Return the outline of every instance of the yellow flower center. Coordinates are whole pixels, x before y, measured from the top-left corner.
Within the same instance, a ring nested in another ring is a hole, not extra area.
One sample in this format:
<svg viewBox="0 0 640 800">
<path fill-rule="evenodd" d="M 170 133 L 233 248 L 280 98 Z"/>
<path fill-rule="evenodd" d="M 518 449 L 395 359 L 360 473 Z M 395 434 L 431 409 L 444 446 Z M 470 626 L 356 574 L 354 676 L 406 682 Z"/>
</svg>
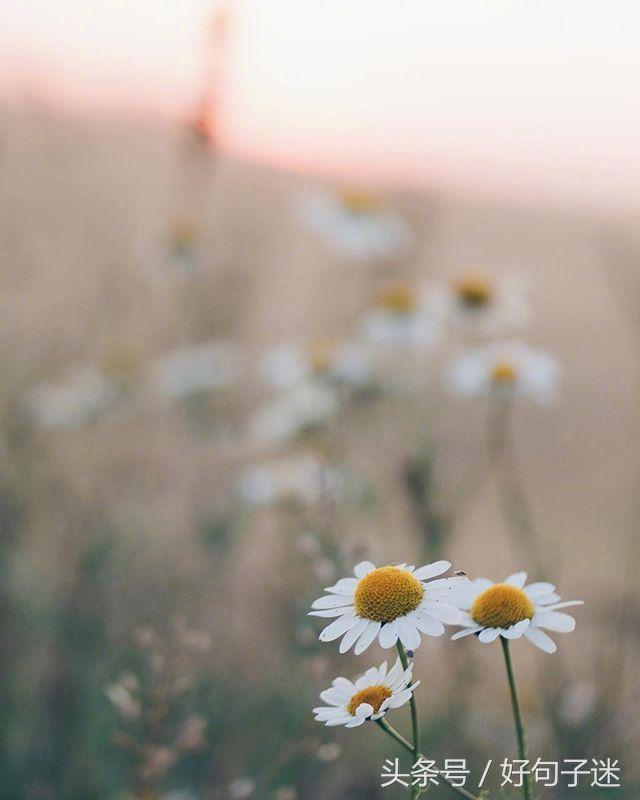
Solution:
<svg viewBox="0 0 640 800">
<path fill-rule="evenodd" d="M 378 712 L 383 702 L 392 696 L 392 691 L 386 686 L 380 685 L 365 688 L 354 695 L 351 699 L 348 705 L 348 710 L 351 715 L 355 716 L 357 708 L 363 703 L 368 703 L 374 708 L 374 714 Z"/>
<path fill-rule="evenodd" d="M 356 588 L 354 599 L 356 613 L 362 618 L 380 622 L 387 623 L 416 609 L 422 600 L 424 592 L 422 585 L 411 573 L 393 566 L 386 566 L 374 570 L 360 580 Z"/>
<path fill-rule="evenodd" d="M 414 311 L 418 305 L 418 301 L 415 291 L 409 284 L 398 282 L 390 285 L 380 292 L 378 298 L 378 304 L 383 310 L 398 314 L 408 314 Z"/>
<path fill-rule="evenodd" d="M 350 213 L 357 214 L 369 214 L 378 212 L 384 207 L 384 203 L 381 197 L 373 193 L 353 187 L 346 187 L 340 194 L 340 199 L 344 208 Z"/>
<path fill-rule="evenodd" d="M 512 385 L 517 380 L 517 370 L 513 365 L 506 361 L 496 363 L 491 372 L 491 379 L 493 383 L 501 385 Z"/>
<path fill-rule="evenodd" d="M 499 583 L 488 588 L 475 599 L 471 609 L 471 615 L 474 621 L 480 625 L 487 627 L 508 628 L 526 619 L 531 619 L 534 614 L 534 606 L 523 590 L 509 584 Z"/>
<path fill-rule="evenodd" d="M 330 340 L 326 338 L 321 338 L 314 341 L 309 348 L 308 357 L 309 365 L 313 373 L 322 373 L 327 372 L 330 368 L 334 349 Z"/>
<path fill-rule="evenodd" d="M 459 300 L 463 306 L 472 309 L 476 309 L 483 308 L 491 302 L 493 293 L 492 287 L 489 281 L 479 276 L 468 276 L 459 280 L 454 287 Z"/>
</svg>

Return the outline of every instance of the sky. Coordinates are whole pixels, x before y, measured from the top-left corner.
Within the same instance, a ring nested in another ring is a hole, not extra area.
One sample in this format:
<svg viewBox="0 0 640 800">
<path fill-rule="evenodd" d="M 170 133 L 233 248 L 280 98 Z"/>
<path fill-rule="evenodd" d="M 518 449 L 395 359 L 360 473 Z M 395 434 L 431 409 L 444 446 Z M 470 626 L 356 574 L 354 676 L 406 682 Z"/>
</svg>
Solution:
<svg viewBox="0 0 640 800">
<path fill-rule="evenodd" d="M 404 183 L 552 197 L 563 202 L 640 206 L 640 2 L 623 0 L 608 4 L 598 0 L 446 0 L 232 0 L 231 33 L 224 107 L 221 122 L 223 143 L 233 153 L 285 166 L 360 174 Z M 17 102 L 33 94 L 44 94 L 63 107 L 103 113 L 143 112 L 188 113 L 200 91 L 212 6 L 208 0 L 4 0 L 0 4 L 0 95 Z"/>
</svg>

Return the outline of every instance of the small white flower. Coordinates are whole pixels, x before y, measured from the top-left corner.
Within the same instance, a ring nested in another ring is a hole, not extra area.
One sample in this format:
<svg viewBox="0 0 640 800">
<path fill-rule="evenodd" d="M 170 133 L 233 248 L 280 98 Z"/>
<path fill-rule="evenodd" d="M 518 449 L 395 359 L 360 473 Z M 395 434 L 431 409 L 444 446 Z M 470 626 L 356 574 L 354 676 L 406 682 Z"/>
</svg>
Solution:
<svg viewBox="0 0 640 800">
<path fill-rule="evenodd" d="M 234 800 L 245 800 L 251 796 L 255 788 L 255 782 L 251 779 L 244 776 L 233 781 L 228 787 L 229 796 Z"/>
<path fill-rule="evenodd" d="M 119 393 L 117 384 L 107 378 L 95 368 L 87 366 L 70 375 L 68 379 L 58 383 L 41 383 L 32 387 L 27 394 L 26 403 L 28 411 L 42 426 L 68 428 L 76 428 L 93 420 L 115 400 Z"/>
<path fill-rule="evenodd" d="M 308 381 L 326 382 L 330 384 L 357 387 L 365 385 L 371 381 L 372 369 L 368 353 L 363 347 L 349 343 L 335 343 L 329 340 L 317 339 L 305 347 L 294 344 L 281 345 L 268 351 L 263 359 L 262 370 L 267 381 L 276 389 L 289 389 Z"/>
<path fill-rule="evenodd" d="M 556 652 L 556 644 L 542 629 L 563 633 L 572 632 L 575 628 L 575 619 L 566 613 L 559 613 L 559 609 L 583 604 L 583 600 L 562 602 L 553 585 L 546 582 L 536 582 L 525 586 L 528 574 L 521 572 L 509 576 L 500 584 L 482 578 L 457 585 L 453 592 L 453 600 L 462 612 L 462 620 L 458 623 L 465 629 L 454 634 L 452 640 L 476 633 L 481 642 L 489 643 L 501 636 L 507 639 L 517 639 L 524 636 L 540 649 L 548 653 Z"/>
<path fill-rule="evenodd" d="M 316 757 L 321 761 L 325 763 L 330 763 L 340 757 L 343 748 L 337 743 L 333 742 L 328 742 L 321 745 L 316 752 Z"/>
<path fill-rule="evenodd" d="M 233 347 L 229 343 L 215 341 L 189 348 L 177 350 L 160 359 L 155 363 L 152 374 L 152 382 L 161 395 L 170 399 L 183 398 L 207 390 L 229 387 L 239 375 L 239 360 Z"/>
<path fill-rule="evenodd" d="M 276 398 L 254 415 L 249 424 L 250 433 L 262 444 L 279 443 L 324 426 L 335 416 L 339 409 L 338 397 L 329 387 L 307 382 Z"/>
<path fill-rule="evenodd" d="M 414 238 L 409 226 L 399 214 L 389 207 L 384 198 L 373 193 L 357 189 L 346 189 L 340 192 L 318 190 L 308 193 L 301 203 L 300 216 L 302 223 L 323 237 L 334 250 L 353 259 L 381 258 L 399 255 L 410 247 Z"/>
<path fill-rule="evenodd" d="M 391 670 L 387 673 L 387 661 L 383 662 L 379 668 L 372 667 L 354 683 L 343 677 L 339 677 L 334 680 L 331 687 L 320 694 L 320 699 L 329 705 L 314 708 L 315 719 L 329 726 L 343 725 L 349 728 L 358 727 L 368 720 L 374 721 L 383 717 L 388 710 L 399 708 L 410 700 L 414 689 L 418 686 L 419 682 L 411 684 L 413 663 L 404 671 L 399 657 Z"/>
<path fill-rule="evenodd" d="M 422 634 L 438 637 L 445 632 L 444 624 L 454 624 L 460 621 L 460 612 L 449 600 L 454 587 L 466 578 L 431 579 L 446 572 L 452 565 L 446 561 L 441 561 L 418 568 L 404 564 L 376 568 L 370 561 L 363 561 L 354 568 L 355 578 L 344 578 L 325 590 L 330 593 L 312 603 L 311 616 L 338 618 L 324 629 L 319 635 L 320 641 L 329 642 L 343 637 L 338 651 L 345 653 L 355 644 L 355 654 L 363 653 L 377 637 L 382 648 L 392 648 L 399 639 L 406 648 L 414 650 L 420 646 Z"/>
<path fill-rule="evenodd" d="M 506 334 L 523 328 L 528 324 L 530 316 L 524 285 L 519 276 L 509 275 L 493 278 L 474 273 L 461 276 L 449 284 L 432 287 L 429 302 L 430 311 L 440 319 L 469 335 L 482 337 Z"/>
<path fill-rule="evenodd" d="M 241 475 L 239 489 L 241 497 L 248 503 L 257 507 L 262 507 L 280 502 L 293 501 L 305 506 L 315 503 L 326 491 L 333 495 L 337 493 L 341 477 L 332 469 L 310 454 L 291 457 L 273 460 L 263 464 L 247 467 Z"/>
<path fill-rule="evenodd" d="M 457 357 L 448 370 L 447 381 L 454 391 L 463 396 L 488 396 L 494 393 L 521 395 L 526 396 L 540 405 L 550 405 L 555 399 L 561 374 L 561 366 L 557 359 L 545 351 L 531 347 L 519 340 L 490 344 L 473 349 Z"/>
<path fill-rule="evenodd" d="M 363 339 L 373 345 L 424 348 L 432 348 L 439 342 L 441 329 L 438 319 L 431 311 L 425 293 L 403 282 L 396 282 L 382 289 L 377 297 L 373 307 L 363 315 L 360 321 L 360 332 Z"/>
</svg>

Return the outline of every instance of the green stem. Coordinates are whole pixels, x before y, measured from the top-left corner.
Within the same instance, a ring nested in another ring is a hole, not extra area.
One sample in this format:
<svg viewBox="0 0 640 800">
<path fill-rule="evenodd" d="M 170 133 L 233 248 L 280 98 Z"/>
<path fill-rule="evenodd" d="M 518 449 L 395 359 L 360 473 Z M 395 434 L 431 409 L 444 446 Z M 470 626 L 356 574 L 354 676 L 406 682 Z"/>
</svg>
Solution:
<svg viewBox="0 0 640 800">
<path fill-rule="evenodd" d="M 420 753 L 416 756 L 413 745 L 387 722 L 383 717 L 375 722 L 377 725 L 396 741 L 413 754 L 416 761 L 420 758 L 427 759 Z M 463 788 L 454 785 L 440 772 L 439 768 L 434 767 L 438 774 L 438 779 L 455 793 L 467 800 L 479 800 L 479 798 Z"/>
<path fill-rule="evenodd" d="M 500 637 L 504 655 L 513 711 L 516 733 L 519 757 L 523 762 L 527 760 L 527 749 L 523 722 L 518 699 L 509 646 L 509 641 L 503 637 Z M 525 773 L 523 776 L 523 796 L 524 800 L 530 800 L 531 796 L 530 790 L 529 775 Z"/>
<path fill-rule="evenodd" d="M 414 693 L 412 693 L 410 701 L 411 716 L 412 722 L 413 749 L 416 760 L 419 758 L 421 748 L 420 741 L 420 733 L 417 706 Z M 398 639 L 397 644 L 397 648 L 404 671 L 409 667 L 408 658 L 402 642 Z"/>
</svg>

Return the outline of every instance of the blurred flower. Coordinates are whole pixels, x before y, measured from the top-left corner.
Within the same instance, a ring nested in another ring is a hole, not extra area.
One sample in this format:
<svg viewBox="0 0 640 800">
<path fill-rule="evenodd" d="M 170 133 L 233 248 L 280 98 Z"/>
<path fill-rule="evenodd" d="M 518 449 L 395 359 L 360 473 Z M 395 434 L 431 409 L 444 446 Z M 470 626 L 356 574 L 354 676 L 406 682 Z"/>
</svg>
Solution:
<svg viewBox="0 0 640 800">
<path fill-rule="evenodd" d="M 447 378 L 449 385 L 459 394 L 465 396 L 487 396 L 493 393 L 523 395 L 542 405 L 549 405 L 555 398 L 561 373 L 561 367 L 557 359 L 544 351 L 531 347 L 520 341 L 511 341 L 489 344 L 472 350 L 456 358 L 450 367 Z"/>
<path fill-rule="evenodd" d="M 323 427 L 335 416 L 339 409 L 338 397 L 330 388 L 310 383 L 304 383 L 275 399 L 254 414 L 249 423 L 250 433 L 259 441 L 266 444 L 281 442 Z"/>
<path fill-rule="evenodd" d="M 431 312 L 424 293 L 407 283 L 395 282 L 383 288 L 379 293 L 372 308 L 363 315 L 360 322 L 360 332 L 365 341 L 375 345 L 391 345 L 422 348 L 430 348 L 438 343 L 440 336 L 440 325 L 437 318 Z"/>
<path fill-rule="evenodd" d="M 583 681 L 567 687 L 560 698 L 559 713 L 562 719 L 567 723 L 575 726 L 581 724 L 592 715 L 597 706 L 598 698 L 598 691 L 596 686 L 592 682 Z"/>
<path fill-rule="evenodd" d="M 297 796 L 298 796 L 296 791 L 293 787 L 289 786 L 284 786 L 277 789 L 275 793 L 275 800 L 296 800 Z"/>
<path fill-rule="evenodd" d="M 340 477 L 337 471 L 323 464 L 321 460 L 309 454 L 285 458 L 275 459 L 264 464 L 251 466 L 245 469 L 240 478 L 239 489 L 241 497 L 251 505 L 260 507 L 277 503 L 291 502 L 307 505 L 318 501 L 326 491 L 334 496 L 338 490 Z"/>
<path fill-rule="evenodd" d="M 402 217 L 390 207 L 384 198 L 374 193 L 355 188 L 346 188 L 338 192 L 316 190 L 307 194 L 301 205 L 301 221 L 308 227 L 323 237 L 334 250 L 353 259 L 381 258 L 396 256 L 407 250 L 413 241 L 412 231 Z"/>
<path fill-rule="evenodd" d="M 28 392 L 26 400 L 27 410 L 41 425 L 51 427 L 76 428 L 93 420 L 115 400 L 119 393 L 117 385 L 93 367 L 87 366 L 71 374 L 67 380 L 59 383 L 44 382 L 34 385 Z"/>
<path fill-rule="evenodd" d="M 215 341 L 184 349 L 177 350 L 156 361 L 153 369 L 152 382 L 162 396 L 172 399 L 187 397 L 203 391 L 228 387 L 237 379 L 239 372 L 239 358 L 233 346 L 227 343 Z"/>
<path fill-rule="evenodd" d="M 202 716 L 193 715 L 184 722 L 178 734 L 176 741 L 177 748 L 182 752 L 191 752 L 200 750 L 206 745 L 205 732 L 207 725 L 206 721 Z"/>
<path fill-rule="evenodd" d="M 381 647 L 387 649 L 393 647 L 399 639 L 407 649 L 415 650 L 421 645 L 421 634 L 440 637 L 445 631 L 443 623 L 452 624 L 459 622 L 461 614 L 448 598 L 457 582 L 466 581 L 466 578 L 447 578 L 432 581 L 428 580 L 446 572 L 452 565 L 446 561 L 439 561 L 416 569 L 405 564 L 377 568 L 369 560 L 358 564 L 354 570 L 355 578 L 344 578 L 325 590 L 330 593 L 315 601 L 309 615 L 323 617 L 339 617 L 320 633 L 320 640 L 327 642 L 343 637 L 339 649 L 344 654 L 355 644 L 355 654 L 361 654 L 377 638 Z"/>
<path fill-rule="evenodd" d="M 337 742 L 329 742 L 321 745 L 318 749 L 316 755 L 319 760 L 325 763 L 329 763 L 339 758 L 342 753 L 342 748 Z"/>
<path fill-rule="evenodd" d="M 326 381 L 331 384 L 361 387 L 370 381 L 372 372 L 369 355 L 365 348 L 354 344 L 333 342 L 332 340 L 319 338 L 313 341 L 306 347 L 293 344 L 283 345 L 269 350 L 264 357 L 262 368 L 265 378 L 276 389 L 289 389 L 310 380 Z"/>
<path fill-rule="evenodd" d="M 493 278 L 477 273 L 470 273 L 461 276 L 451 283 L 432 287 L 429 299 L 429 309 L 435 316 L 468 334 L 478 336 L 494 336 L 522 329 L 529 322 L 529 308 L 525 294 L 525 286 L 519 276 L 509 275 Z"/>
<path fill-rule="evenodd" d="M 331 687 L 320 694 L 320 699 L 330 705 L 314 708 L 315 719 L 329 726 L 343 725 L 348 728 L 357 727 L 369 719 L 374 721 L 383 717 L 388 710 L 398 708 L 407 703 L 411 698 L 413 690 L 418 686 L 419 681 L 411 685 L 413 663 L 404 671 L 399 658 L 388 674 L 386 661 L 378 668 L 372 667 L 354 683 L 340 676 L 334 680 Z"/>
<path fill-rule="evenodd" d="M 542 629 L 565 633 L 575 630 L 575 619 L 568 614 L 558 613 L 559 609 L 571 606 L 582 605 L 583 601 L 560 602 L 560 597 L 551 583 L 537 582 L 526 586 L 527 573 L 521 572 L 509 576 L 502 584 L 482 578 L 457 584 L 451 596 L 462 612 L 462 620 L 458 623 L 465 629 L 455 634 L 451 639 L 458 639 L 471 634 L 477 634 L 480 641 L 484 643 L 492 642 L 500 636 L 506 639 L 518 639 L 524 635 L 537 647 L 547 653 L 556 652 L 556 644 Z"/>
<path fill-rule="evenodd" d="M 175 763 L 177 759 L 177 754 L 173 749 L 163 746 L 150 746 L 146 748 L 146 755 L 145 760 L 140 769 L 140 774 L 147 780 L 152 779 L 156 780 L 163 776 Z"/>
<path fill-rule="evenodd" d="M 120 716 L 126 719 L 138 719 L 141 714 L 141 708 L 139 702 L 133 698 L 129 689 L 125 688 L 122 682 L 118 682 L 107 687 L 105 691 L 108 698 L 117 710 Z"/>
<path fill-rule="evenodd" d="M 255 783 L 249 778 L 244 777 L 234 780 L 228 787 L 229 797 L 233 800 L 244 800 L 252 794 L 255 788 Z"/>
</svg>

